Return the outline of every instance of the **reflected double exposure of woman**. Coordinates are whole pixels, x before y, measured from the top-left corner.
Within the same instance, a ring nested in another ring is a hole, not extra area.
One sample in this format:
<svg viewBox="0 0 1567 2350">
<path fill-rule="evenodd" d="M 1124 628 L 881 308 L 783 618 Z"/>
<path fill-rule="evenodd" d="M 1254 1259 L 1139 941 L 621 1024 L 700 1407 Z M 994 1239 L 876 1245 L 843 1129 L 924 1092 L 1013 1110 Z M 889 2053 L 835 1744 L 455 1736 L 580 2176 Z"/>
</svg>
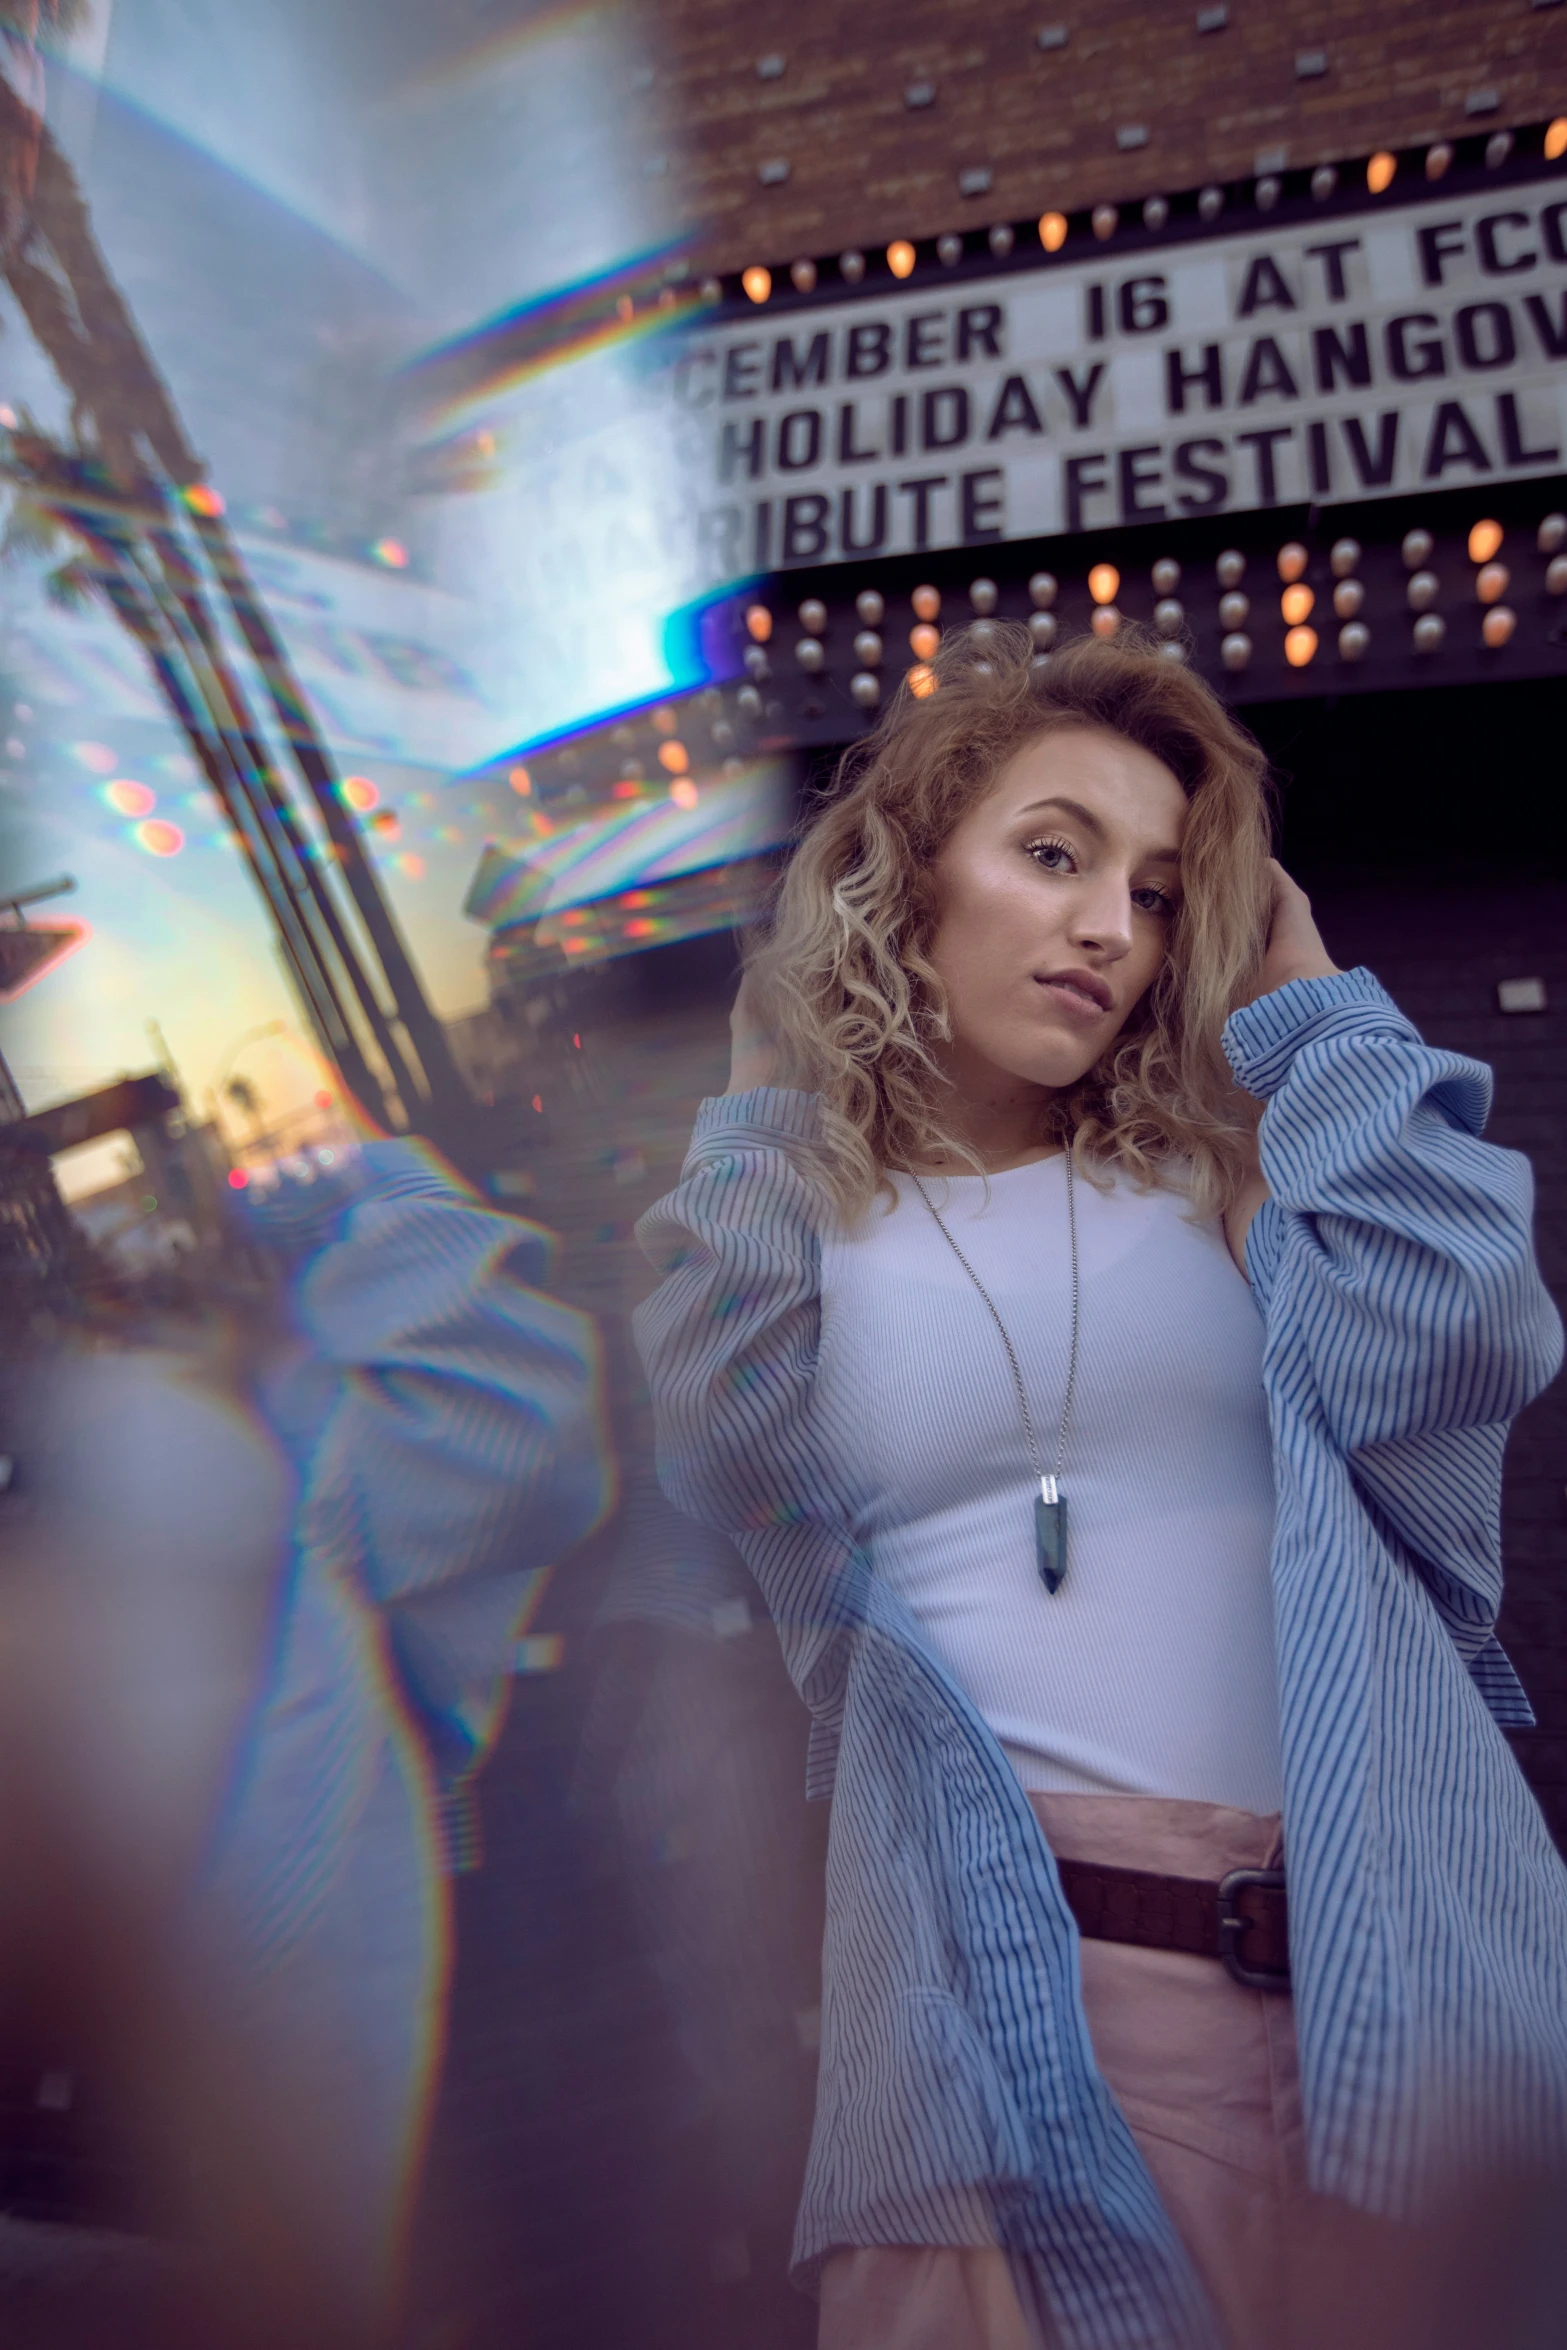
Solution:
<svg viewBox="0 0 1567 2350">
<path fill-rule="evenodd" d="M 821 2082 L 795 2272 L 820 2290 L 826 2350 L 1283 2342 L 1301 2338 L 1311 2228 L 1335 2210 L 1412 2219 L 1460 2181 L 1567 2153 L 1567 1877 L 1500 1731 L 1530 1716 L 1493 1632 L 1500 1596 L 1498 1497 L 1506 1424 L 1557 1368 L 1561 1330 L 1533 1262 L 1527 1165 L 1481 1140 L 1489 1073 L 1425 1043 L 1368 972 L 1335 969 L 1300 891 L 1270 859 L 1263 757 L 1199 678 L 1145 644 L 1081 642 L 1040 665 L 1010 628 L 984 647 L 949 639 L 928 699 L 901 690 L 804 835 L 737 1003 L 730 1094 L 703 1107 L 681 1185 L 641 1228 L 664 1279 L 639 1318 L 670 1498 L 734 1535 L 767 1597 L 813 1723 L 813 1790 L 832 1794 Z"/>
</svg>

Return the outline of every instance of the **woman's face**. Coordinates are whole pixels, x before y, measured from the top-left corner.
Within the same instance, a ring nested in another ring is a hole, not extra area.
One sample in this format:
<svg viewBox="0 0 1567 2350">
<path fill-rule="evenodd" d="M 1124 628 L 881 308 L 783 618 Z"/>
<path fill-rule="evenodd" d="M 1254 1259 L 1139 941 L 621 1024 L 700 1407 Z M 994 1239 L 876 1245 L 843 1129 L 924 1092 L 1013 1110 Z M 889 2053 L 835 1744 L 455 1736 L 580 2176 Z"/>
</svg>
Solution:
<svg viewBox="0 0 1567 2350">
<path fill-rule="evenodd" d="M 953 1035 L 943 1059 L 958 1090 L 993 1089 L 998 1078 L 1054 1090 L 1078 1081 L 1120 1031 L 1158 972 L 1179 898 L 1179 855 L 1188 802 L 1172 772 L 1152 754 L 1108 730 L 1075 727 L 1047 733 L 1014 754 L 987 795 L 962 818 L 935 863 L 939 918 L 930 959 L 946 990 Z"/>
</svg>

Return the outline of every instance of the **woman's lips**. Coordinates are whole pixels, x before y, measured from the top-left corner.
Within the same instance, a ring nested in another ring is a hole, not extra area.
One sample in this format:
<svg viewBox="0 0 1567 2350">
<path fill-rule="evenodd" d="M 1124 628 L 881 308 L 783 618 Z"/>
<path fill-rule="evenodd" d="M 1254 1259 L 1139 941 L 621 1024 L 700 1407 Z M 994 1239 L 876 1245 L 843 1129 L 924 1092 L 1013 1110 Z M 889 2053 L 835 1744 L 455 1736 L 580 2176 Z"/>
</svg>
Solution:
<svg viewBox="0 0 1567 2350">
<path fill-rule="evenodd" d="M 1056 975 L 1037 982 L 1068 1015 L 1087 1025 L 1101 1020 L 1109 1007 L 1070 975 Z"/>
</svg>

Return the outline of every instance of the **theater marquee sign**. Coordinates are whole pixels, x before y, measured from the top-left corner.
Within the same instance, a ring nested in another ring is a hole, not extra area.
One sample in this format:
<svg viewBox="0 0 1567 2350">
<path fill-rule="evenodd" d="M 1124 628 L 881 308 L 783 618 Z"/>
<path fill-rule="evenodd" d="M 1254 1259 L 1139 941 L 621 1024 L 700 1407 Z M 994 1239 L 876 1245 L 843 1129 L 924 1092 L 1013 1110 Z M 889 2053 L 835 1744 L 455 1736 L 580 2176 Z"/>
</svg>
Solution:
<svg viewBox="0 0 1567 2350">
<path fill-rule="evenodd" d="M 1557 471 L 1567 436 L 1567 193 L 1554 181 L 1166 246 L 941 287 L 935 280 L 862 301 L 768 311 L 690 336 L 668 354 L 666 381 L 681 467 L 700 511 L 699 540 L 713 577 L 973 543 L 1498 480 Z"/>
</svg>

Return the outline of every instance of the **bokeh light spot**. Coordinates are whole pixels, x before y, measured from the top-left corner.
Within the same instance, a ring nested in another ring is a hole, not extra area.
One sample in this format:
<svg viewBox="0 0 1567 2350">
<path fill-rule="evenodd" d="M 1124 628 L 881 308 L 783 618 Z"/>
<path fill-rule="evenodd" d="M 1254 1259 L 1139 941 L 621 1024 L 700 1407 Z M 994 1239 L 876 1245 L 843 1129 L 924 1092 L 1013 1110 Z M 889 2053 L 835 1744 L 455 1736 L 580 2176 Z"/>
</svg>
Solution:
<svg viewBox="0 0 1567 2350">
<path fill-rule="evenodd" d="M 699 803 L 700 795 L 699 788 L 694 780 L 688 776 L 680 776 L 671 784 L 669 797 L 676 806 L 687 810 L 694 809 Z"/>
<path fill-rule="evenodd" d="M 149 854 L 162 858 L 171 857 L 182 851 L 185 837 L 180 827 L 163 819 L 149 818 L 136 826 L 136 838 L 143 849 Z"/>
<path fill-rule="evenodd" d="M 227 1180 L 230 1188 L 236 1190 L 242 1190 L 248 1186 L 249 1176 L 244 1170 L 237 1168 L 230 1170 Z"/>
<path fill-rule="evenodd" d="M 408 551 L 400 541 L 388 536 L 380 539 L 373 544 L 372 551 L 377 561 L 389 568 L 399 569 L 406 568 L 409 562 Z"/>
<path fill-rule="evenodd" d="M 508 778 L 511 789 L 520 796 L 527 797 L 531 795 L 532 789 L 531 777 L 526 767 L 520 765 L 511 769 Z"/>
<path fill-rule="evenodd" d="M 80 763 L 94 773 L 110 777 L 119 763 L 116 753 L 108 746 L 96 741 L 87 740 L 75 743 L 72 747 L 73 754 Z"/>
<path fill-rule="evenodd" d="M 141 818 L 149 815 L 156 804 L 156 794 L 147 786 L 133 779 L 121 778 L 109 782 L 104 788 L 104 798 L 117 814 L 127 818 Z"/>
<path fill-rule="evenodd" d="M 671 774 L 682 775 L 689 769 L 689 755 L 684 745 L 676 739 L 670 739 L 660 744 L 657 756 L 661 765 Z"/>
<path fill-rule="evenodd" d="M 349 775 L 342 778 L 339 788 L 339 796 L 346 805 L 358 812 L 366 812 L 378 806 L 380 799 L 379 787 L 368 777 L 357 775 Z"/>
</svg>

